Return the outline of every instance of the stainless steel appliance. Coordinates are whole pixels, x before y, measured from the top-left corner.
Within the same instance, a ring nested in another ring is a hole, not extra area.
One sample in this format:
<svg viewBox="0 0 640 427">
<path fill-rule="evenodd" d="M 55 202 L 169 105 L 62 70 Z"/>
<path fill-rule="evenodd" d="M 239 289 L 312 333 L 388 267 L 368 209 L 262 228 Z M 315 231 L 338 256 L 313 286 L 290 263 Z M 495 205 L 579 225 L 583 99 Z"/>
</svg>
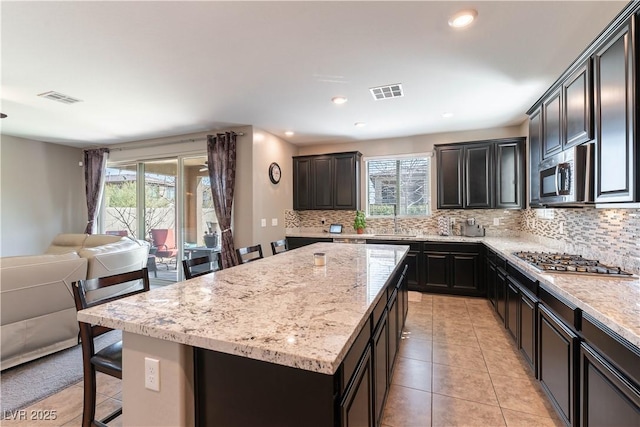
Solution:
<svg viewBox="0 0 640 427">
<path fill-rule="evenodd" d="M 627 272 L 619 268 L 605 265 L 596 260 L 586 259 L 579 255 L 555 253 L 533 252 L 520 251 L 514 253 L 515 256 L 525 261 L 537 269 L 542 272 L 561 273 L 568 273 L 619 277 L 634 278 L 633 274 Z"/>
<path fill-rule="evenodd" d="M 539 179 L 540 203 L 547 206 L 560 205 L 582 205 L 594 202 L 594 144 L 590 143 L 573 147 L 540 162 L 539 169 Z"/>
</svg>

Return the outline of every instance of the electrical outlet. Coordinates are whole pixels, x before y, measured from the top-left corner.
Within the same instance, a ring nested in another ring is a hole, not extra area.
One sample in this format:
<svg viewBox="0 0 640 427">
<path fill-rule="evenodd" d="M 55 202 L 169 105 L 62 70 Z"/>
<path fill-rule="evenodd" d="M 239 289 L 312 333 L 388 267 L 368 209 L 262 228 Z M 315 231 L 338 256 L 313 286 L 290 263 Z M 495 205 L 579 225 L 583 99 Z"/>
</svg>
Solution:
<svg viewBox="0 0 640 427">
<path fill-rule="evenodd" d="M 500 218 L 494 218 L 493 221 L 493 225 L 495 226 L 499 226 L 500 224 Z"/>
<path fill-rule="evenodd" d="M 559 234 L 564 234 L 564 221 L 559 221 L 559 225 L 558 230 Z"/>
<path fill-rule="evenodd" d="M 261 219 L 261 227 L 266 227 L 267 225 L 266 218 L 262 218 L 264 219 Z"/>
<path fill-rule="evenodd" d="M 276 218 L 272 218 L 271 225 L 273 226 L 277 226 L 278 224 L 278 219 Z"/>
<path fill-rule="evenodd" d="M 147 357 L 145 357 L 145 388 L 155 391 L 160 391 L 160 381 L 159 360 Z"/>
</svg>

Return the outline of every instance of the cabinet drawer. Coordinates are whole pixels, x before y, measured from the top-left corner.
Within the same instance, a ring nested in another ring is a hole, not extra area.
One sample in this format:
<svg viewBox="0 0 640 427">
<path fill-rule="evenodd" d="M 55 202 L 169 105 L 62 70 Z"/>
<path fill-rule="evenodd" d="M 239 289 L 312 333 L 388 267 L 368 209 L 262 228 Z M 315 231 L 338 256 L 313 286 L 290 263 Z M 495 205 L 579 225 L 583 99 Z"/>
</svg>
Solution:
<svg viewBox="0 0 640 427">
<path fill-rule="evenodd" d="M 363 355 L 371 337 L 371 323 L 369 319 L 363 327 L 360 333 L 352 345 L 343 362 L 342 371 L 341 386 L 340 390 L 342 394 L 351 380 L 354 373 L 362 356 Z"/>
<path fill-rule="evenodd" d="M 609 361 L 637 384 L 640 384 L 640 349 L 639 349 L 592 317 L 587 314 L 583 314 L 582 321 L 582 334 L 585 340 L 591 346 L 595 348 L 606 357 Z"/>
<path fill-rule="evenodd" d="M 539 294 L 538 293 L 538 281 L 516 267 L 508 262 L 507 271 L 508 275 L 512 277 L 517 283 L 518 287 L 526 289 L 535 295 Z"/>
<path fill-rule="evenodd" d="M 567 324 L 576 330 L 579 330 L 580 316 L 581 311 L 574 305 L 554 294 L 542 285 L 539 288 L 539 299 L 544 303 L 546 307 L 553 311 L 555 315 L 559 317 Z"/>
</svg>

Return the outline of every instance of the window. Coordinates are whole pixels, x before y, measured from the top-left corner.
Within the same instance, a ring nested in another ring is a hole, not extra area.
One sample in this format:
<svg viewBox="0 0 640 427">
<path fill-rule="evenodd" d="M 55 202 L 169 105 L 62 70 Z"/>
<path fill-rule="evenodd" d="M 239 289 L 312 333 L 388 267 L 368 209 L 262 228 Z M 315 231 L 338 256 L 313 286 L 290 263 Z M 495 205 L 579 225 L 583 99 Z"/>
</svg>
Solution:
<svg viewBox="0 0 640 427">
<path fill-rule="evenodd" d="M 396 214 L 400 216 L 425 216 L 430 214 L 430 154 L 424 154 L 416 157 L 389 158 L 376 158 L 366 159 L 367 179 L 367 216 L 392 216 Z"/>
</svg>

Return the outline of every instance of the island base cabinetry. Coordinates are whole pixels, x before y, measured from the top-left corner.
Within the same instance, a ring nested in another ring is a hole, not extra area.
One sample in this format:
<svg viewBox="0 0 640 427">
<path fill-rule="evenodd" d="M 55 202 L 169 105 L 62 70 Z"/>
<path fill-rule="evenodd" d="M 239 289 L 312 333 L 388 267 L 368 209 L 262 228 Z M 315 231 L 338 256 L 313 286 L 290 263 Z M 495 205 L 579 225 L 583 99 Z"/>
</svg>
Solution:
<svg viewBox="0 0 640 427">
<path fill-rule="evenodd" d="M 371 314 L 364 323 L 337 371 L 332 375 L 251 359 L 247 357 L 227 354 L 200 348 L 194 348 L 194 384 L 196 426 L 253 427 L 257 426 L 276 427 L 374 427 L 380 425 L 384 405 L 391 381 L 391 377 L 406 314 L 407 298 L 407 276 L 408 266 L 403 261 L 402 268 L 390 278 Z"/>
</svg>

